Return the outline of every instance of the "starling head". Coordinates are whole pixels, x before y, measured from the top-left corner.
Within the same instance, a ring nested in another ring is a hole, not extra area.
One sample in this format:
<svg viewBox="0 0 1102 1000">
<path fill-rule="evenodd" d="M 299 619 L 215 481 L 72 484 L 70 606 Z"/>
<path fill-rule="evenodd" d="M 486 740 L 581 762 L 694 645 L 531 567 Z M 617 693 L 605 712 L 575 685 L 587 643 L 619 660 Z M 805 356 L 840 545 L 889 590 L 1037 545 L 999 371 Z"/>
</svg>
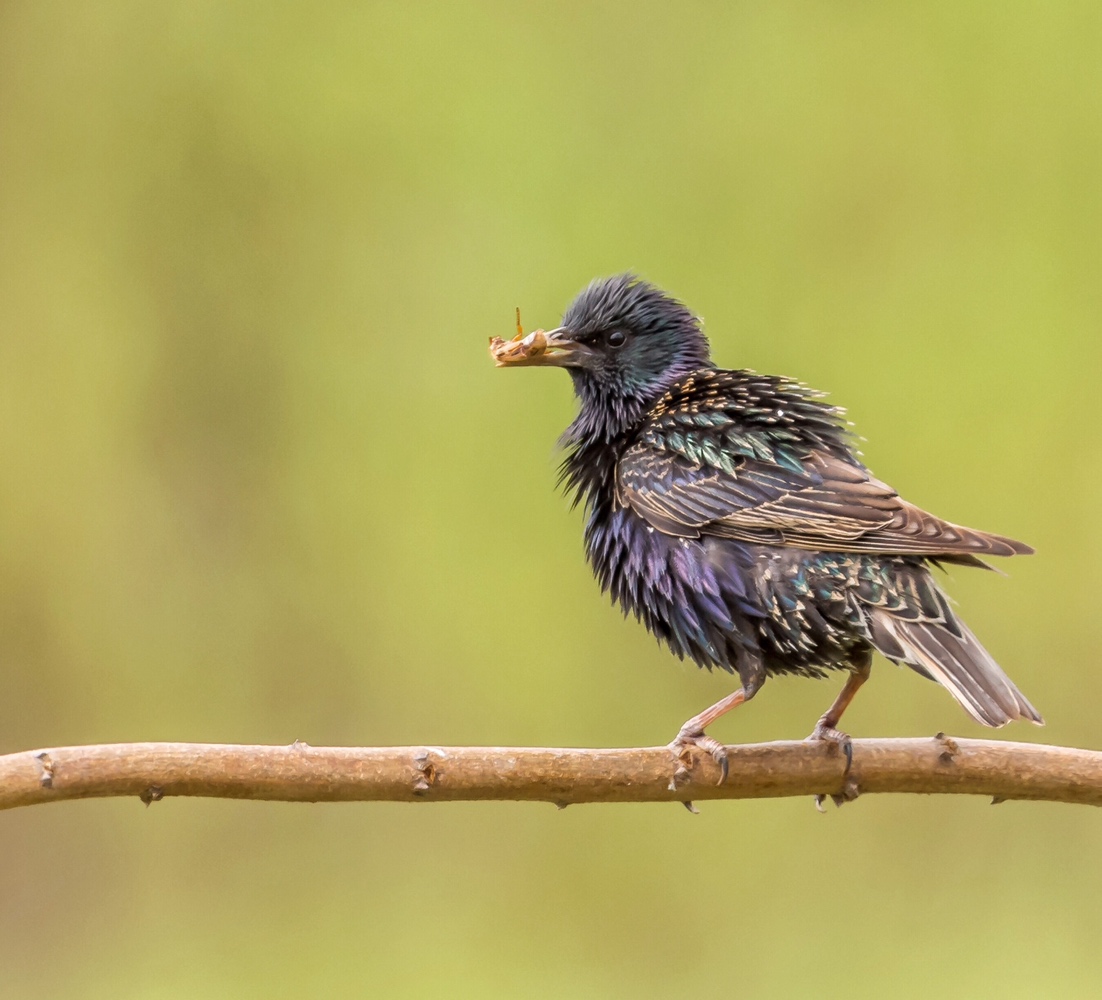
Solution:
<svg viewBox="0 0 1102 1000">
<path fill-rule="evenodd" d="M 528 355 L 497 359 L 502 366 L 548 365 L 568 368 L 583 405 L 601 405 L 619 410 L 634 403 L 653 403 L 678 379 L 693 371 L 711 366 L 708 343 L 695 316 L 681 302 L 634 275 L 624 274 L 594 281 L 577 296 L 564 315 L 562 326 L 546 334 L 546 346 Z"/>
</svg>

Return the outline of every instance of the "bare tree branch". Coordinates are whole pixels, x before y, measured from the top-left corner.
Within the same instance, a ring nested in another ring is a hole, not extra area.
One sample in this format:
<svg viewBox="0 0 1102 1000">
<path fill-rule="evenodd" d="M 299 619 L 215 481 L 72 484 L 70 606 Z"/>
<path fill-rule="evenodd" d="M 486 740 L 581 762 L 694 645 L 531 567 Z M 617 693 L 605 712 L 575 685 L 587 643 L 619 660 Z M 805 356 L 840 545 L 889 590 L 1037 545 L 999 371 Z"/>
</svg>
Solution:
<svg viewBox="0 0 1102 1000">
<path fill-rule="evenodd" d="M 567 804 L 589 802 L 651 802 L 823 795 L 851 798 L 856 794 L 894 792 L 976 794 L 1001 800 L 1024 799 L 1102 805 L 1102 752 L 1041 745 L 938 737 L 933 738 L 854 740 L 852 771 L 845 775 L 845 758 L 831 745 L 796 742 L 730 746 L 730 778 L 718 786 L 719 768 L 710 758 L 695 754 L 679 762 L 668 748 L 583 749 L 464 747 L 324 748 L 298 743 L 287 746 L 151 743 L 78 746 L 16 753 L 0 757 L 0 809 L 79 798 L 135 795 L 147 803 L 171 795 L 290 801 L 397 801 L 528 800 Z"/>
</svg>

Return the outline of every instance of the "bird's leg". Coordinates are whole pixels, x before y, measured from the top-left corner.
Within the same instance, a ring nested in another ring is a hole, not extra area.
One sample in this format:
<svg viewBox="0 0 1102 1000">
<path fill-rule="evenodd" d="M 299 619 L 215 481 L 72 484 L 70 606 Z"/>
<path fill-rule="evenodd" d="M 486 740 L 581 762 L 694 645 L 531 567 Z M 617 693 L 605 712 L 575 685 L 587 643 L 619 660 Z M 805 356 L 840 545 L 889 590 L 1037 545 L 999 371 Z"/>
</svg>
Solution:
<svg viewBox="0 0 1102 1000">
<path fill-rule="evenodd" d="M 852 745 L 849 735 L 836 728 L 842 715 L 853 699 L 856 693 L 869 677 L 871 670 L 871 653 L 864 653 L 847 679 L 842 690 L 826 713 L 822 715 L 808 739 L 814 741 L 826 741 L 834 744 L 842 749 L 847 759 L 846 770 L 847 774 L 852 765 Z"/>
<path fill-rule="evenodd" d="M 720 766 L 721 772 L 720 785 L 726 781 L 728 774 L 728 760 L 725 747 L 718 740 L 705 734 L 704 730 L 718 718 L 745 702 L 748 697 L 744 688 L 740 688 L 734 692 L 687 721 L 682 727 L 670 747 L 678 756 L 685 750 L 691 747 L 695 747 L 713 757 Z"/>
<path fill-rule="evenodd" d="M 680 762 L 690 747 L 695 747 L 711 756 L 720 765 L 721 775 L 717 784 L 724 784 L 728 778 L 729 764 L 726 749 L 719 741 L 705 734 L 704 730 L 723 715 L 752 698 L 760 688 L 766 677 L 765 669 L 760 654 L 745 652 L 739 657 L 738 670 L 742 687 L 687 721 L 682 727 L 670 747 Z M 679 778 L 675 773 L 675 784 Z M 687 771 L 681 777 L 687 777 Z"/>
<path fill-rule="evenodd" d="M 671 790 L 688 779 L 689 772 L 685 765 L 689 749 L 694 747 L 710 755 L 720 766 L 721 774 L 717 784 L 724 784 L 728 778 L 729 764 L 726 749 L 719 741 L 705 734 L 704 730 L 721 716 L 754 697 L 766 679 L 766 672 L 761 654 L 756 650 L 743 649 L 738 653 L 737 668 L 742 687 L 684 723 L 674 741 L 669 745 L 678 763 L 671 785 Z"/>
</svg>

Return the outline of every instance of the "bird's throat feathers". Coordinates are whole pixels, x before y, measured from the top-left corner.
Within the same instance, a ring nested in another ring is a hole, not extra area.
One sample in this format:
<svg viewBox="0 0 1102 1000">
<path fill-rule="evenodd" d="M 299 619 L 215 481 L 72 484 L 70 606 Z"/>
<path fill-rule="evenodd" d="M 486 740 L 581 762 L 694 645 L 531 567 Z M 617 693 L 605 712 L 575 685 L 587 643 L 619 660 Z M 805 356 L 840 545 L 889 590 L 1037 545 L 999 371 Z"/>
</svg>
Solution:
<svg viewBox="0 0 1102 1000">
<path fill-rule="evenodd" d="M 674 366 L 662 382 L 649 385 L 645 391 L 638 394 L 626 392 L 609 395 L 582 374 L 571 371 L 575 389 L 580 404 L 579 413 L 560 438 L 559 445 L 567 453 L 560 469 L 560 481 L 575 505 L 582 503 L 589 505 L 603 488 L 613 489 L 616 464 L 625 448 L 631 444 L 650 411 L 676 382 L 702 367 L 712 368 L 710 361 L 703 367 L 698 362 L 694 367 Z"/>
</svg>

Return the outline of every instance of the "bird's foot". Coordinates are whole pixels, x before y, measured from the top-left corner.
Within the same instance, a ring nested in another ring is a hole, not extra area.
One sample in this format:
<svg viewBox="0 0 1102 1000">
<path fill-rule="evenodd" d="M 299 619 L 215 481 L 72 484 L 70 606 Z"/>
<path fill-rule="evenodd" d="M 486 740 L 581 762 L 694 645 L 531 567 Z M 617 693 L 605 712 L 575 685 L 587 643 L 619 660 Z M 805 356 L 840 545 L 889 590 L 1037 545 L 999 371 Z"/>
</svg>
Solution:
<svg viewBox="0 0 1102 1000">
<path fill-rule="evenodd" d="M 675 788 L 689 779 L 689 769 L 685 766 L 687 761 L 691 763 L 691 749 L 695 748 L 711 756 L 720 767 L 720 777 L 716 784 L 722 785 L 726 782 L 729 771 L 728 755 L 725 746 L 717 740 L 707 735 L 701 730 L 687 727 L 683 727 L 669 747 L 677 760 L 678 764 L 671 786 Z"/>
<path fill-rule="evenodd" d="M 842 794 L 830 795 L 836 807 L 856 798 L 859 794 L 856 780 L 851 774 L 853 759 L 852 740 L 848 734 L 830 725 L 829 722 L 821 719 L 807 738 L 807 742 L 825 742 L 846 755 L 846 765 L 843 773 L 844 785 Z M 825 795 L 819 794 L 815 796 L 815 807 L 822 813 Z"/>
<path fill-rule="evenodd" d="M 822 720 L 820 720 L 805 741 L 810 742 L 825 742 L 844 753 L 846 760 L 846 767 L 845 772 L 847 775 L 852 766 L 853 754 L 851 737 L 846 733 L 835 728 Z"/>
</svg>

